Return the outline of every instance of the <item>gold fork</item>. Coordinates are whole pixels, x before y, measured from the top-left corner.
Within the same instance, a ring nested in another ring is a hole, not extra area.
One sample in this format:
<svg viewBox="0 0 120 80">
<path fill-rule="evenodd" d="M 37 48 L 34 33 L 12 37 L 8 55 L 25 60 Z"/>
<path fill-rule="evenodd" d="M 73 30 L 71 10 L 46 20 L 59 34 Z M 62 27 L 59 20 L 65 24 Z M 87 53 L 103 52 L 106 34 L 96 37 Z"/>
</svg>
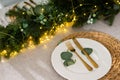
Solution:
<svg viewBox="0 0 120 80">
<path fill-rule="evenodd" d="M 75 49 L 70 42 L 66 42 L 68 43 L 65 43 L 69 51 L 70 50 L 72 52 L 73 52 L 77 55 L 84 65 L 89 71 L 92 71 L 94 69 L 84 61 L 81 56 L 77 53 Z"/>
</svg>

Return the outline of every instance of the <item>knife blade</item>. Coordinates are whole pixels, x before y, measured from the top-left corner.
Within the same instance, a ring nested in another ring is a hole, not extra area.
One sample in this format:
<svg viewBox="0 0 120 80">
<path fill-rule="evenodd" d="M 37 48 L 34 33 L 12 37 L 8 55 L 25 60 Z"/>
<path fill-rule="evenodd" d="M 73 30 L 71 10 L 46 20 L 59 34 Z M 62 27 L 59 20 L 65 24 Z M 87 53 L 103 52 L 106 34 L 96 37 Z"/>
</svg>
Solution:
<svg viewBox="0 0 120 80">
<path fill-rule="evenodd" d="M 92 56 L 89 56 L 87 52 L 86 52 L 82 46 L 77 40 L 76 38 L 72 38 L 73 41 L 78 48 L 82 51 L 83 51 L 83 52 L 87 58 L 95 68 L 98 68 L 99 67 L 97 63 L 90 57 Z"/>
</svg>

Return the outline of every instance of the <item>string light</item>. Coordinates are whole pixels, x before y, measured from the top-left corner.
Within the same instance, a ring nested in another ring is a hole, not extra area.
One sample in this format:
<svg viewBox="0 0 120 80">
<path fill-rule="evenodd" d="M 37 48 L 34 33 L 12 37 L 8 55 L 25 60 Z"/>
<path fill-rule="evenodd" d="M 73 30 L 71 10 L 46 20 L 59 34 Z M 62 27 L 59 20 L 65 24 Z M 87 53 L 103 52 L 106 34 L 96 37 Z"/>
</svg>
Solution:
<svg viewBox="0 0 120 80">
<path fill-rule="evenodd" d="M 72 21 L 76 21 L 76 16 L 74 16 Z"/>
<path fill-rule="evenodd" d="M 54 25 L 50 31 L 51 34 L 52 33 L 56 33 L 65 32 L 63 33 L 67 32 L 66 26 L 67 27 L 68 26 L 72 26 L 74 21 L 76 21 L 75 10 L 73 6 L 73 11 L 72 9 L 73 13 L 73 16 L 74 14 L 72 22 L 65 22 L 62 24 L 58 26 L 55 26 L 59 24 L 55 23 L 54 24 Z M 42 43 L 45 45 L 42 46 L 45 48 L 47 48 L 47 45 L 45 44 L 44 43 L 48 42 L 49 41 L 53 38 L 53 35 L 49 34 L 49 32 L 45 32 L 43 36 L 39 38 L 40 43 Z M 32 36 L 31 35 L 28 39 L 27 44 L 26 42 L 28 49 L 32 49 L 35 48 L 35 47 Z M 10 57 L 13 57 L 17 55 L 18 53 L 15 51 L 14 51 L 10 53 Z M 25 50 L 26 46 L 25 48 L 25 44 L 23 44 L 22 47 L 21 51 L 20 49 L 21 52 Z M 7 51 L 5 50 L 1 53 L 5 55 L 6 53 L 7 55 Z M 44 12 L 44 8 L 43 9 L 42 7 L 41 12 Z M 39 29 L 43 29 L 43 28 L 41 25 Z M 26 12 L 22 12 L 23 16 L 25 13 Z M 65 17 L 68 17 L 68 14 L 66 14 Z M 46 19 L 43 20 L 46 22 Z M 82 6 L 82 5 L 83 4 L 79 5 Z M 21 31 L 23 31 L 22 29 Z"/>
<path fill-rule="evenodd" d="M 86 13 L 83 13 L 84 16 L 86 16 Z"/>
<path fill-rule="evenodd" d="M 96 8 L 98 6 L 95 5 L 94 7 Z"/>
<path fill-rule="evenodd" d="M 22 52 L 23 52 L 27 49 L 23 48 L 19 51 Z"/>
<path fill-rule="evenodd" d="M 67 17 L 68 17 L 68 14 L 64 15 Z"/>
<path fill-rule="evenodd" d="M 64 23 L 66 27 L 70 27 L 74 24 L 74 20 L 71 22 L 66 22 Z"/>
<path fill-rule="evenodd" d="M 120 0 L 117 0 L 117 3 L 120 4 Z"/>
<path fill-rule="evenodd" d="M 75 13 L 75 10 L 73 8 L 73 13 Z"/>
<path fill-rule="evenodd" d="M 80 4 L 80 7 L 84 5 L 82 4 Z"/>
<path fill-rule="evenodd" d="M 10 53 L 10 57 L 14 57 L 18 55 L 18 52 L 14 51 Z"/>
<path fill-rule="evenodd" d="M 104 3 L 107 5 L 108 5 L 108 2 Z"/>
<path fill-rule="evenodd" d="M 42 29 L 42 27 L 39 28 Z"/>
<path fill-rule="evenodd" d="M 67 32 L 67 29 L 63 28 L 65 29 L 63 29 L 64 33 Z"/>
<path fill-rule="evenodd" d="M 34 49 L 35 47 L 32 37 L 31 35 L 28 39 L 28 49 Z"/>
<path fill-rule="evenodd" d="M 22 12 L 23 16 L 25 13 L 26 12 Z"/>
<path fill-rule="evenodd" d="M 7 54 L 7 50 L 3 50 L 0 54 L 2 56 L 6 55 Z"/>
<path fill-rule="evenodd" d="M 44 12 L 44 8 L 42 8 L 41 11 Z"/>
<path fill-rule="evenodd" d="M 6 59 L 3 57 L 7 55 L 7 50 L 3 50 L 0 54 L 1 60 L 2 63 L 6 62 Z"/>
<path fill-rule="evenodd" d="M 120 5 L 120 0 L 114 0 L 115 3 L 119 5 Z"/>
<path fill-rule="evenodd" d="M 56 33 L 63 32 L 67 32 L 67 30 L 65 26 L 70 26 L 74 23 L 70 22 L 64 22 L 66 23 L 59 25 L 61 26 L 57 26 Z M 40 38 L 39 39 L 40 43 L 46 43 L 47 42 L 53 38 L 53 35 L 49 35 L 48 32 L 45 32 L 43 36 Z M 31 35 L 28 39 L 28 49 L 34 49 L 35 47 L 32 36 Z M 18 54 L 18 52 L 16 51 L 14 51 L 10 53 L 10 56 L 11 58 L 17 56 Z M 19 51 L 21 52 L 25 51 L 25 47 L 26 49 L 25 44 L 22 44 L 22 49 Z M 3 50 L 1 53 L 1 55 L 6 55 L 7 54 L 7 50 Z M 47 49 L 47 45 L 45 44 L 43 46 L 44 49 Z M 2 58 L 1 62 L 5 62 L 7 61 Z M 76 19 L 76 16 L 74 16 L 73 21 L 77 20 Z M 52 29 L 56 28 L 55 27 L 54 25 Z M 54 32 L 56 31 L 54 30 L 50 30 Z M 72 23 L 72 24 L 71 25 L 71 23 Z"/>
</svg>

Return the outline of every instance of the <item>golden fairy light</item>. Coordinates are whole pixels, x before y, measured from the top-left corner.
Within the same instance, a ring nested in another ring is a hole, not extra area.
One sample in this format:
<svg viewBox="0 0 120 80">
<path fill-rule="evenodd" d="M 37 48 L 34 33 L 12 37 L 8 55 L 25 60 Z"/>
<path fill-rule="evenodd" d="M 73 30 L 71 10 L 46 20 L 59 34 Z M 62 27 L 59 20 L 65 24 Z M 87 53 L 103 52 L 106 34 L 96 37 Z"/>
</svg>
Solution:
<svg viewBox="0 0 120 80">
<path fill-rule="evenodd" d="M 120 4 L 120 0 L 117 0 L 117 3 Z"/>
<path fill-rule="evenodd" d="M 39 38 L 39 42 L 42 43 L 47 43 L 51 38 L 51 37 L 48 33 L 47 31 L 46 34 L 45 32 L 43 36 Z"/>
<path fill-rule="evenodd" d="M 83 4 L 80 4 L 80 6 L 83 6 Z"/>
<path fill-rule="evenodd" d="M 76 20 L 76 16 L 75 15 L 72 22 L 65 22 L 62 24 L 58 26 L 53 26 L 51 30 L 49 31 L 51 32 L 45 32 L 43 36 L 39 38 L 40 45 L 41 44 L 42 44 L 46 43 L 52 39 L 53 38 L 53 34 L 50 33 L 52 33 L 56 34 L 57 33 L 62 33 L 60 32 L 64 33 L 62 32 L 66 33 L 67 31 L 67 27 L 72 26 L 74 21 Z M 56 29 L 55 30 L 55 28 L 56 28 Z"/>
<path fill-rule="evenodd" d="M 46 49 L 47 49 L 47 44 L 45 44 L 53 38 L 53 34 L 49 34 L 52 32 L 53 33 L 60 33 L 60 32 L 64 33 L 62 32 L 66 33 L 67 32 L 67 28 L 68 26 L 72 26 L 74 21 L 76 20 L 76 16 L 75 15 L 72 22 L 65 22 L 62 24 L 58 26 L 53 26 L 53 27 L 50 32 L 45 32 L 43 36 L 39 38 L 40 44 L 43 44 L 43 48 Z M 19 51 L 22 52 L 26 50 L 26 46 L 27 44 L 28 49 L 32 49 L 35 48 L 35 47 L 32 36 L 31 35 L 28 39 L 27 43 L 23 44 L 22 45 L 21 47 L 23 48 Z M 4 58 L 5 55 L 7 55 L 7 50 L 4 50 L 0 53 L 1 57 L 1 62 L 6 62 L 6 60 Z M 11 58 L 17 56 L 18 54 L 18 52 L 16 51 L 14 51 L 10 53 L 10 56 Z M 55 29 L 56 27 L 56 31 Z"/>
<path fill-rule="evenodd" d="M 85 16 L 86 16 L 86 13 L 82 14 Z"/>
<path fill-rule="evenodd" d="M 28 49 L 32 49 L 36 47 L 35 46 L 31 35 L 28 39 Z"/>
<path fill-rule="evenodd" d="M 23 16 L 25 13 L 26 12 L 22 12 Z"/>
<path fill-rule="evenodd" d="M 66 27 L 71 27 L 74 23 L 74 21 L 70 22 L 66 22 L 64 23 Z M 76 19 L 75 18 L 75 20 L 76 20 Z"/>
<path fill-rule="evenodd" d="M 94 7 L 96 8 L 98 6 L 95 5 Z"/>
<path fill-rule="evenodd" d="M 68 14 L 66 14 L 65 17 L 68 17 Z"/>
<path fill-rule="evenodd" d="M 21 52 L 22 52 L 26 50 L 27 44 L 28 43 L 23 43 L 21 47 L 20 53 Z"/>
<path fill-rule="evenodd" d="M 3 50 L 0 54 L 2 56 L 7 55 L 7 50 Z"/>
<path fill-rule="evenodd" d="M 115 3 L 119 5 L 120 5 L 120 0 L 114 0 Z"/>
<path fill-rule="evenodd" d="M 108 5 L 108 2 L 104 3 L 107 5 Z"/>
<path fill-rule="evenodd" d="M 63 31 L 64 33 L 67 32 L 67 29 L 64 28 Z"/>
<path fill-rule="evenodd" d="M 44 8 L 42 8 L 41 11 L 44 12 Z"/>
<path fill-rule="evenodd" d="M 72 21 L 76 21 L 76 16 L 74 16 Z"/>
<path fill-rule="evenodd" d="M 10 53 L 10 57 L 14 57 L 18 55 L 18 52 L 16 51 L 14 51 Z"/>
<path fill-rule="evenodd" d="M 8 55 L 7 54 L 7 50 L 3 50 L 0 54 L 1 61 L 2 63 L 6 62 L 6 60 L 4 56 Z"/>
<path fill-rule="evenodd" d="M 39 28 L 42 29 L 42 27 Z"/>
</svg>

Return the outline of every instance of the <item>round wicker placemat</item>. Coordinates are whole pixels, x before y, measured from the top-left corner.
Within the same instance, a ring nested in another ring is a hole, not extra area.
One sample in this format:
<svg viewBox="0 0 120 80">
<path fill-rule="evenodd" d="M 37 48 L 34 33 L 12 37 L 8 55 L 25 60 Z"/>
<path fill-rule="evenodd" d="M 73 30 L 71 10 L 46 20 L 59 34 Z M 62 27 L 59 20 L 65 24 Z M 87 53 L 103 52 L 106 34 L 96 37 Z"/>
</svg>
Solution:
<svg viewBox="0 0 120 80">
<path fill-rule="evenodd" d="M 120 80 L 120 57 L 119 59 L 120 55 L 120 41 L 109 35 L 105 33 L 99 32 L 95 32 L 91 31 L 93 32 L 81 32 L 68 35 L 68 36 L 61 40 L 62 41 L 69 39 L 73 38 L 71 37 L 83 38 L 87 38 L 95 40 L 101 43 L 110 51 L 112 58 L 112 66 L 110 70 L 105 76 L 98 80 Z"/>
</svg>

